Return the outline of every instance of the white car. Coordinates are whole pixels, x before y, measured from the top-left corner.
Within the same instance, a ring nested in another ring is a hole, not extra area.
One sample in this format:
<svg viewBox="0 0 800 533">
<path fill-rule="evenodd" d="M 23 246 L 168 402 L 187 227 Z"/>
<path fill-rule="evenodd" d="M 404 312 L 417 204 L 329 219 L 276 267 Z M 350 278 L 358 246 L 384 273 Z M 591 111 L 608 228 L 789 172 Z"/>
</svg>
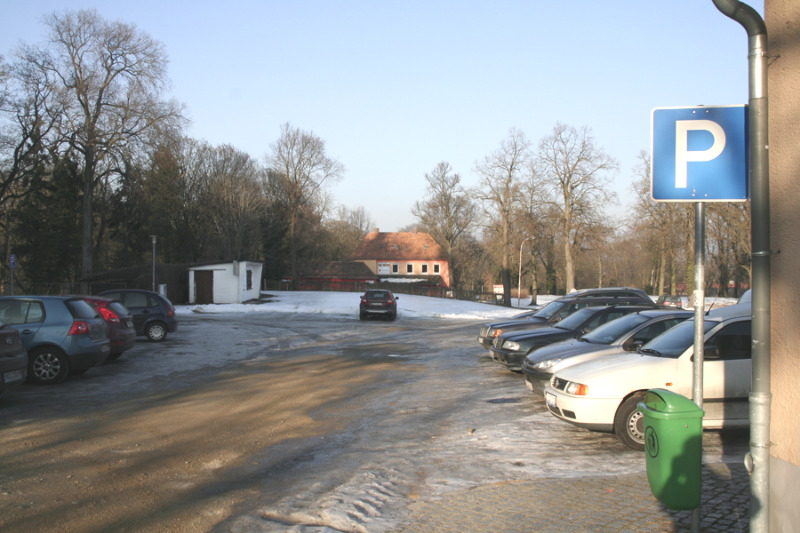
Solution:
<svg viewBox="0 0 800 533">
<path fill-rule="evenodd" d="M 644 450 L 644 418 L 637 408 L 648 389 L 663 388 L 691 398 L 693 387 L 693 349 L 695 320 L 691 319 L 677 325 L 643 346 L 638 352 L 611 356 L 571 366 L 554 374 L 545 391 L 546 403 L 552 414 L 575 425 L 593 430 L 614 432 L 623 443 L 634 449 Z M 717 315 L 713 313 L 704 317 L 705 338 L 703 379 L 704 397 L 703 428 L 737 427 L 749 424 L 749 397 L 751 381 L 751 313 L 749 304 L 736 310 L 731 305 Z"/>
</svg>

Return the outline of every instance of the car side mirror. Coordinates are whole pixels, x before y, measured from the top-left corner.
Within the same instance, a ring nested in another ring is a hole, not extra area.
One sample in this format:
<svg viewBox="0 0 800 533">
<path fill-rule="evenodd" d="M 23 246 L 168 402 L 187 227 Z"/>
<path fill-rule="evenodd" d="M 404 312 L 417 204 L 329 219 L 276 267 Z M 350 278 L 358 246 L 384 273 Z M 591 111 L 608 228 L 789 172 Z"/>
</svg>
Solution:
<svg viewBox="0 0 800 533">
<path fill-rule="evenodd" d="M 704 345 L 703 354 L 704 352 L 704 360 L 720 360 L 720 351 L 718 346 L 710 345 Z M 691 360 L 694 361 L 694 356 L 693 354 Z"/>
</svg>

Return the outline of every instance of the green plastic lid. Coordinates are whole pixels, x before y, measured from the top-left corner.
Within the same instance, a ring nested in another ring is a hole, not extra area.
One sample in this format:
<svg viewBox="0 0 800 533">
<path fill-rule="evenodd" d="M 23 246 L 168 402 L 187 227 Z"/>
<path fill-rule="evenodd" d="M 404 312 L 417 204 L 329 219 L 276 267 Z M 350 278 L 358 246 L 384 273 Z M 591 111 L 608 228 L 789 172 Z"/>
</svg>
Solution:
<svg viewBox="0 0 800 533">
<path fill-rule="evenodd" d="M 692 400 L 681 395 L 665 389 L 652 389 L 647 391 L 644 402 L 639 403 L 639 410 L 649 416 L 666 419 L 680 414 L 680 418 L 702 418 L 705 412 L 697 406 Z"/>
</svg>

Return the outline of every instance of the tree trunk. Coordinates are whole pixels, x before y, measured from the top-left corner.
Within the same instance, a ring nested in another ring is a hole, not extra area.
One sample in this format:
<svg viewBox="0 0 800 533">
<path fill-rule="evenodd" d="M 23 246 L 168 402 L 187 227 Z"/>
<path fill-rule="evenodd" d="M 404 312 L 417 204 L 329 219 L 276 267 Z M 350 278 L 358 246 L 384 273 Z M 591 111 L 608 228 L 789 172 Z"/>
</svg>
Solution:
<svg viewBox="0 0 800 533">
<path fill-rule="evenodd" d="M 530 305 L 536 305 L 538 296 L 538 281 L 536 264 L 536 260 L 533 254 L 531 254 L 531 259 L 530 263 L 531 271 L 531 300 Z"/>
<path fill-rule="evenodd" d="M 85 158 L 85 166 L 83 172 L 82 224 L 81 247 L 81 277 L 80 290 L 84 295 L 90 292 L 86 279 L 93 273 L 93 207 L 92 209 L 94 186 L 94 175 L 95 161 L 94 154 L 92 149 L 88 149 Z"/>
<path fill-rule="evenodd" d="M 565 228 L 565 242 L 564 246 L 565 260 L 565 288 L 567 295 L 575 288 L 574 277 L 574 266 L 572 254 L 572 248 L 570 240 L 570 227 L 568 223 Z"/>
</svg>

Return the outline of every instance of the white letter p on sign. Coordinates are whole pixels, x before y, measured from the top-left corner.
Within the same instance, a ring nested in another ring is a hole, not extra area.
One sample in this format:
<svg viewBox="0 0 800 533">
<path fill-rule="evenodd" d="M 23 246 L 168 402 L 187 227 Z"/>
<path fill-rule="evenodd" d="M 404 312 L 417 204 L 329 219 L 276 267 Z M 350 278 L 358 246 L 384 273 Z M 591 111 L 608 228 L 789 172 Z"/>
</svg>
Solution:
<svg viewBox="0 0 800 533">
<path fill-rule="evenodd" d="M 687 188 L 687 168 L 689 162 L 703 162 L 710 161 L 719 156 L 725 148 L 726 142 L 726 136 L 722 127 L 716 122 L 709 120 L 676 120 L 675 179 L 675 188 Z M 688 149 L 688 131 L 708 131 L 713 137 L 713 143 L 709 149 L 697 151 Z"/>
</svg>

